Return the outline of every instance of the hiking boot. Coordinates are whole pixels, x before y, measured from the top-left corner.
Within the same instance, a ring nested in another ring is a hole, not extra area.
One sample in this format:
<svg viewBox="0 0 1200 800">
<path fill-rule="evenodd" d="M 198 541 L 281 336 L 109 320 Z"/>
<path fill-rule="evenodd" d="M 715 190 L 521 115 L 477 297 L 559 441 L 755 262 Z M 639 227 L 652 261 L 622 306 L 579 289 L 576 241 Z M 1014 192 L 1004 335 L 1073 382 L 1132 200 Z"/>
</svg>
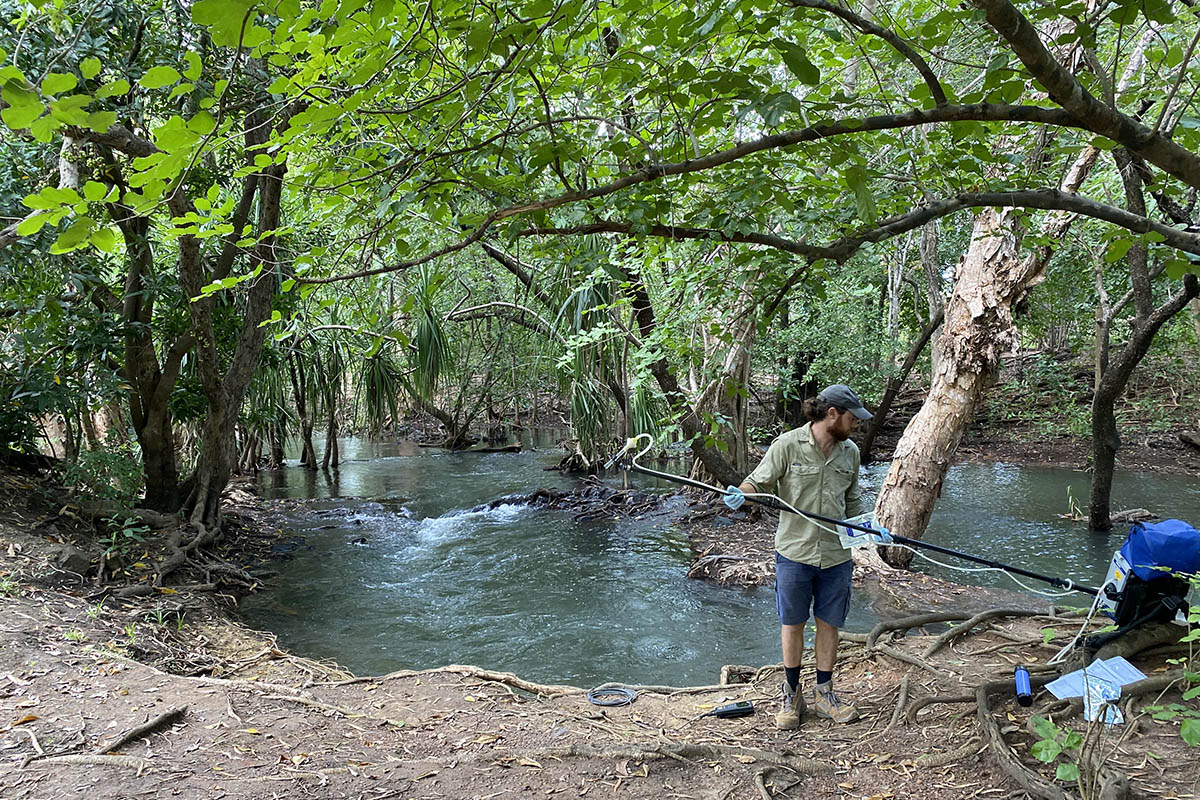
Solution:
<svg viewBox="0 0 1200 800">
<path fill-rule="evenodd" d="M 816 688 L 814 697 L 815 701 L 814 706 L 816 715 L 820 718 L 830 719 L 839 723 L 847 723 L 858 719 L 860 713 L 854 706 L 841 701 L 834 692 L 831 683 Z"/>
<path fill-rule="evenodd" d="M 781 696 L 781 709 L 775 716 L 776 727 L 783 730 L 794 730 L 799 727 L 802 716 L 806 713 L 807 705 L 803 696 L 797 689 L 793 689 L 786 680 L 782 683 Z"/>
</svg>

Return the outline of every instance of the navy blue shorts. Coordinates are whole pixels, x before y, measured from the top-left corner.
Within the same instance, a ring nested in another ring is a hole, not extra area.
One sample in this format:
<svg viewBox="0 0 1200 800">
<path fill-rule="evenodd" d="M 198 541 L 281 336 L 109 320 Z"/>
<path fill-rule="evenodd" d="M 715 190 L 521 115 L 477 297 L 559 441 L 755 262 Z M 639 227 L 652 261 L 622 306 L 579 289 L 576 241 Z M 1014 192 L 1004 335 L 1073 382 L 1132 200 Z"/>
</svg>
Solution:
<svg viewBox="0 0 1200 800">
<path fill-rule="evenodd" d="M 825 569 L 792 561 L 775 552 L 777 610 L 782 625 L 803 625 L 808 621 L 810 606 L 815 617 L 840 630 L 846 619 L 849 608 L 853 562 L 849 561 Z"/>
</svg>

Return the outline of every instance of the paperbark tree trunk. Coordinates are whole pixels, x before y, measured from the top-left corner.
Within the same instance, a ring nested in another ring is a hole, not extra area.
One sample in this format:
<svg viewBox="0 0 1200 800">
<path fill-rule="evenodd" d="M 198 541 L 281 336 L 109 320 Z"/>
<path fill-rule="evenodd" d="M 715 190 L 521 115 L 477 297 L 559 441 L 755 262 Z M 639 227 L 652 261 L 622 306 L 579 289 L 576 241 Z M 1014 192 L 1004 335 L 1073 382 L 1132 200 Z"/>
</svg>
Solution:
<svg viewBox="0 0 1200 800">
<path fill-rule="evenodd" d="M 882 525 L 898 534 L 918 539 L 924 532 L 951 461 L 984 390 L 994 382 L 1001 355 L 1010 348 L 1014 337 L 1011 307 L 1014 297 L 1024 288 L 1025 276 L 1020 269 L 1018 229 L 1009 210 L 985 209 L 978 217 L 967 254 L 963 258 L 946 311 L 943 332 L 937 344 L 940 365 L 925 403 L 906 429 L 894 453 L 892 464 L 882 486 L 875 510 Z M 892 565 L 905 566 L 911 559 L 911 552 L 888 547 L 883 559 Z"/>
</svg>

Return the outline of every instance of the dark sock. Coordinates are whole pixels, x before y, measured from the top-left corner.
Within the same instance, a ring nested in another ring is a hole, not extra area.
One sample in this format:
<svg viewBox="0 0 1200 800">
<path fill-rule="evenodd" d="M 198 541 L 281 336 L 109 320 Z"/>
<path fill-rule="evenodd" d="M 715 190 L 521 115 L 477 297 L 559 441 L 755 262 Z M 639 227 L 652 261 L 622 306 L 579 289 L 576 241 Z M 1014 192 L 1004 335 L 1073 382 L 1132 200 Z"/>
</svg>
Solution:
<svg viewBox="0 0 1200 800">
<path fill-rule="evenodd" d="M 816 682 L 818 685 L 827 683 L 832 680 L 832 670 L 827 671 L 818 669 L 816 671 Z"/>
<path fill-rule="evenodd" d="M 789 667 L 785 666 L 785 675 L 787 683 L 793 690 L 797 688 L 799 680 L 800 671 L 801 667 L 799 665 L 794 667 Z"/>
</svg>

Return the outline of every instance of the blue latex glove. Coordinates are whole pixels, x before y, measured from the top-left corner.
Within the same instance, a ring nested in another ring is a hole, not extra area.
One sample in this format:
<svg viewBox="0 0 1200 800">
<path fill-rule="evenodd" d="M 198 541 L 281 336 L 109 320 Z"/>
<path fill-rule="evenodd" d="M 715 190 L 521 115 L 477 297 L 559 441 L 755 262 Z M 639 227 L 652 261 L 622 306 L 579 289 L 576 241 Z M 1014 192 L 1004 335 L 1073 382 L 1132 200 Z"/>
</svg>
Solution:
<svg viewBox="0 0 1200 800">
<path fill-rule="evenodd" d="M 892 544 L 894 541 L 892 536 L 889 531 L 881 526 L 878 533 L 870 534 L 870 540 L 876 544 Z"/>
<path fill-rule="evenodd" d="M 744 503 L 746 498 L 744 493 L 737 487 L 731 485 L 727 487 L 726 492 L 723 498 L 725 505 L 732 510 L 738 510 Z"/>
</svg>

